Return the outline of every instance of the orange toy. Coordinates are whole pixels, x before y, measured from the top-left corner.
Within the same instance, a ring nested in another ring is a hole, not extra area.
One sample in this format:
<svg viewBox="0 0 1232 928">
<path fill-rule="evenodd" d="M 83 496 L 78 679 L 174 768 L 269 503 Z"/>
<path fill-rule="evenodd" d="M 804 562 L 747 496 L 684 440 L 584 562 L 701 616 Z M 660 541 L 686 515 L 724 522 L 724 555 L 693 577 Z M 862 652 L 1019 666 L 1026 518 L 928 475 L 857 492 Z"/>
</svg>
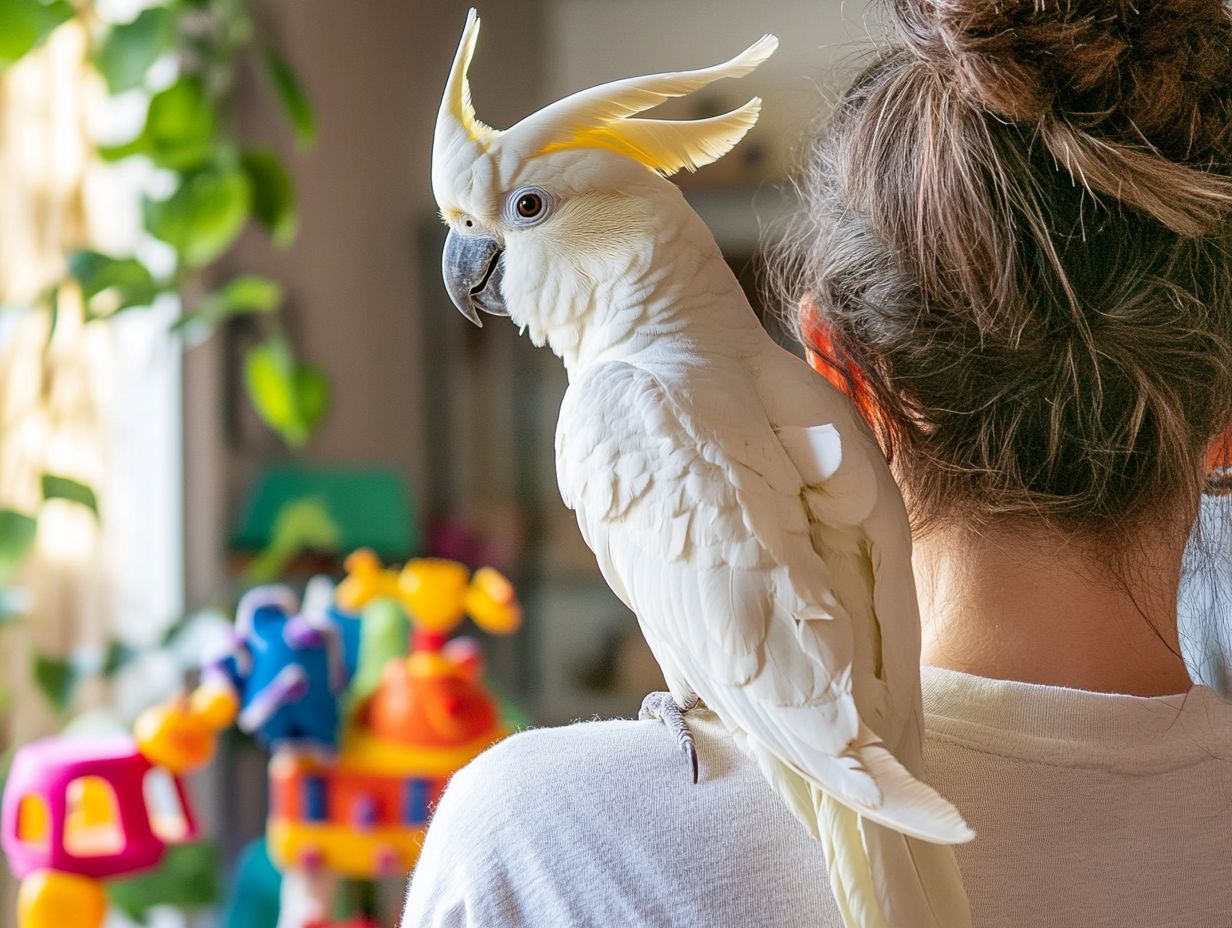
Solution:
<svg viewBox="0 0 1232 928">
<path fill-rule="evenodd" d="M 366 727 L 374 736 L 408 745 L 445 747 L 486 737 L 498 728 L 499 716 L 495 703 L 481 681 L 482 662 L 476 646 L 469 639 L 458 639 L 437 652 L 417 652 L 404 660 L 393 659 L 385 666 L 382 684 L 367 706 Z"/>
<path fill-rule="evenodd" d="M 372 675 L 361 665 L 351 683 L 360 698 L 341 737 L 339 755 L 332 761 L 289 751 L 277 753 L 270 765 L 271 810 L 266 834 L 272 859 L 281 869 L 326 870 L 356 879 L 409 871 L 415 864 L 431 809 L 454 771 L 506 734 L 496 702 L 482 682 L 483 658 L 473 639 L 448 637 L 468 614 L 481 629 L 498 634 L 509 634 L 520 625 L 521 610 L 509 581 L 490 567 L 471 572 L 458 562 L 416 558 L 400 569 L 385 568 L 371 551 L 357 551 L 346 562 L 348 576 L 335 591 L 335 604 L 347 613 L 364 612 L 363 625 L 374 637 L 360 641 L 361 656 L 372 643 Z M 414 632 L 411 653 L 405 653 L 405 630 L 394 634 L 372 609 L 378 600 L 394 601 L 406 613 Z"/>
</svg>

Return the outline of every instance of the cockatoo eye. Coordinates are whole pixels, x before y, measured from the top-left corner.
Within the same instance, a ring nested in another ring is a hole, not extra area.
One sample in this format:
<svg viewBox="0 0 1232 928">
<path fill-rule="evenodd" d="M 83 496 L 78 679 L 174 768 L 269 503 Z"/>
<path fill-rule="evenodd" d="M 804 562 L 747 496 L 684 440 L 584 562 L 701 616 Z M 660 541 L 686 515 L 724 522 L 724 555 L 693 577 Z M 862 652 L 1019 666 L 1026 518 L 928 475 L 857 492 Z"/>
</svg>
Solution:
<svg viewBox="0 0 1232 928">
<path fill-rule="evenodd" d="M 532 193 L 526 193 L 521 196 L 518 201 L 516 207 L 519 217 L 524 218 L 532 218 L 537 217 L 543 206 L 542 198 L 538 194 Z"/>
<path fill-rule="evenodd" d="M 540 187 L 523 187 L 510 194 L 506 202 L 506 220 L 512 225 L 527 227 L 543 221 L 550 214 L 553 203 L 551 196 Z"/>
</svg>

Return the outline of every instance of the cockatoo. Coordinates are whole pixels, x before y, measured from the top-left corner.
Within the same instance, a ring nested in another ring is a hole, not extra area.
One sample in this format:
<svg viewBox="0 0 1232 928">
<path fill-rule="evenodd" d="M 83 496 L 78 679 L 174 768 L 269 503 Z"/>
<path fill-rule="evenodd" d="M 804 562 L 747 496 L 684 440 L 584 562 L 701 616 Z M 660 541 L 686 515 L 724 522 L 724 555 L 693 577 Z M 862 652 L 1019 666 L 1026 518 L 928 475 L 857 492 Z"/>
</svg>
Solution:
<svg viewBox="0 0 1232 928">
<path fill-rule="evenodd" d="M 449 229 L 442 262 L 446 286 L 459 311 L 480 325 L 478 311 L 507 317 L 564 361 L 569 380 L 555 435 L 558 484 L 609 584 L 636 616 L 671 690 L 652 707 L 692 752 L 680 709 L 700 699 L 723 721 L 807 828 L 823 842 L 833 891 L 847 926 L 960 926 L 971 923 L 951 845 L 974 836 L 954 807 L 917 778 L 921 769 L 920 623 L 910 562 L 910 532 L 902 499 L 872 434 L 846 397 L 765 333 L 707 229 L 666 175 L 708 164 L 729 151 L 757 121 L 759 99 L 717 117 L 693 120 L 649 119 L 637 115 L 664 101 L 752 71 L 775 51 L 777 39 L 767 35 L 729 61 L 708 68 L 620 80 L 572 94 L 500 132 L 477 120 L 466 78 L 480 24 L 471 10 L 447 81 L 435 131 L 432 171 L 433 192 Z"/>
</svg>

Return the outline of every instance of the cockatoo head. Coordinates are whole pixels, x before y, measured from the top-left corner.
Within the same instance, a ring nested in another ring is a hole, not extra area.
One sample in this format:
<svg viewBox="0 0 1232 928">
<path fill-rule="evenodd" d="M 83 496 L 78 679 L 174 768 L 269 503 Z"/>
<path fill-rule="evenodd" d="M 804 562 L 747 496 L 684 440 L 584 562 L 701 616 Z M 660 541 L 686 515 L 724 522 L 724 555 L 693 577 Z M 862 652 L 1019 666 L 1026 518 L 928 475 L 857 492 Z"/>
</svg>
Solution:
<svg viewBox="0 0 1232 928">
<path fill-rule="evenodd" d="M 775 50 L 778 40 L 768 35 L 728 62 L 704 69 L 631 78 L 580 91 L 529 116 L 507 130 L 495 130 L 476 119 L 466 75 L 480 27 L 475 11 L 470 11 L 443 96 L 435 132 L 432 174 L 434 194 L 449 231 L 443 255 L 444 281 L 454 304 L 470 321 L 482 326 L 477 310 L 510 317 L 539 341 L 549 324 L 541 314 L 568 312 L 569 295 L 629 265 L 627 255 L 644 241 L 643 233 L 657 220 L 656 199 L 679 196 L 665 177 L 682 168 L 691 170 L 715 160 L 732 148 L 756 122 L 761 103 L 756 97 L 734 111 L 708 119 L 666 121 L 635 116 L 669 98 L 687 95 L 721 78 L 747 75 Z"/>
</svg>

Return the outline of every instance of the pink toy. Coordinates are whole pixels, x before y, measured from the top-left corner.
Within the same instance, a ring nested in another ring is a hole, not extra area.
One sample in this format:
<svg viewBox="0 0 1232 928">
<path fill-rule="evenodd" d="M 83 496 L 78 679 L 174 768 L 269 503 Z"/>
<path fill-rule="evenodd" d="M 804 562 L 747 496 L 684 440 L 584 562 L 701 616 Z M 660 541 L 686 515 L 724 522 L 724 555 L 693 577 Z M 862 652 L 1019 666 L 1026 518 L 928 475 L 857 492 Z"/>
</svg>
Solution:
<svg viewBox="0 0 1232 928">
<path fill-rule="evenodd" d="M 15 875 L 25 880 L 19 900 L 19 925 L 26 928 L 86 928 L 102 921 L 102 895 L 98 880 L 137 872 L 157 865 L 168 845 L 191 840 L 199 833 L 180 777 L 166 768 L 152 764 L 128 735 L 108 738 L 48 738 L 23 747 L 16 755 L 4 790 L 1 844 Z"/>
</svg>

